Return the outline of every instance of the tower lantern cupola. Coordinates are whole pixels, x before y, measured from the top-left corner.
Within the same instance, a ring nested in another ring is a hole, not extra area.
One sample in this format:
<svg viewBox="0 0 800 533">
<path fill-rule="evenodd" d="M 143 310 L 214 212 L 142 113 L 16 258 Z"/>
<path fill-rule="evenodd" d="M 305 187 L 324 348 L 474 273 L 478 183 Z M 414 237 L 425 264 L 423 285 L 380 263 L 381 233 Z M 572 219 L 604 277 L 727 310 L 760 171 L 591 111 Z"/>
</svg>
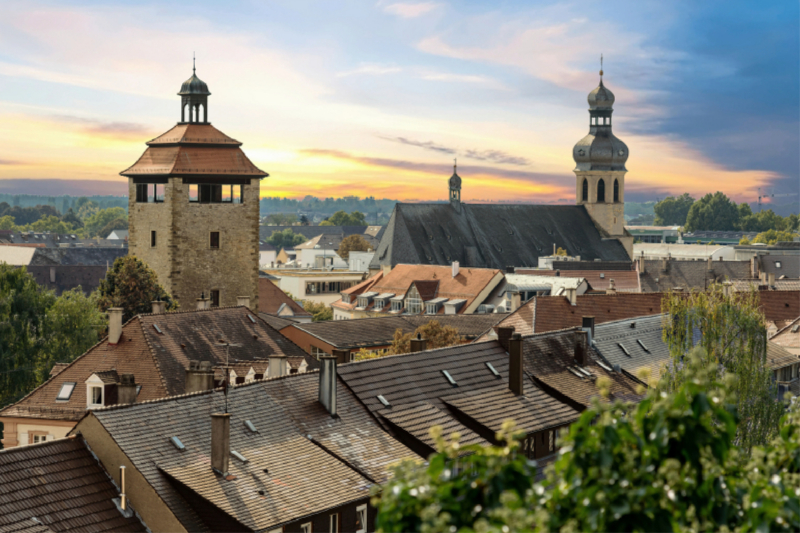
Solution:
<svg viewBox="0 0 800 533">
<path fill-rule="evenodd" d="M 461 209 L 461 179 L 458 175 L 456 162 L 454 160 L 454 171 L 449 180 L 449 198 L 451 205 L 455 208 L 458 213 Z"/>
<path fill-rule="evenodd" d="M 178 94 L 181 98 L 181 123 L 208 123 L 208 97 L 211 93 L 209 92 L 207 84 L 201 80 L 196 75 L 196 67 L 193 60 L 193 73 L 191 77 L 183 83 Z M 201 118 L 201 110 L 202 112 L 202 121 Z"/>
</svg>

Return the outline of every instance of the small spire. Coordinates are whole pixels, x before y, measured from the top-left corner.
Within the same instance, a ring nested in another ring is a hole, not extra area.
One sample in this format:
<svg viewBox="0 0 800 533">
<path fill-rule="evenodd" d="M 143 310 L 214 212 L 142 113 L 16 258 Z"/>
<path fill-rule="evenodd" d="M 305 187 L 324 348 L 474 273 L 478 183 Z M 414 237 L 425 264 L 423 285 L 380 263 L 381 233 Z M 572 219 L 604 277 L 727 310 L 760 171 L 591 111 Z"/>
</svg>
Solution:
<svg viewBox="0 0 800 533">
<path fill-rule="evenodd" d="M 600 58 L 601 68 L 599 74 L 600 74 L 601 80 L 602 82 L 603 70 L 603 56 L 601 52 L 601 60 Z"/>
<path fill-rule="evenodd" d="M 193 75 L 195 74 L 196 70 L 196 61 L 195 54 L 193 51 Z M 602 72 L 601 70 L 601 74 L 602 76 Z"/>
<path fill-rule="evenodd" d="M 456 172 L 457 166 L 457 158 L 454 158 L 454 174 L 458 173 Z"/>
</svg>

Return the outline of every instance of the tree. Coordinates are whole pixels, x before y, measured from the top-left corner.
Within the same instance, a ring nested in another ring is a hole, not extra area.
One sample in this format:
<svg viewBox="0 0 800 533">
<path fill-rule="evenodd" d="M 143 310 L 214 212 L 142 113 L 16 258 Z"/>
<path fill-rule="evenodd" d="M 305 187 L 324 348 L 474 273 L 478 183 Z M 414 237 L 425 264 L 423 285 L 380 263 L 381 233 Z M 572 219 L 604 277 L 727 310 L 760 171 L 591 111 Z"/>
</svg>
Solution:
<svg viewBox="0 0 800 533">
<path fill-rule="evenodd" d="M 267 224 L 270 225 L 279 225 L 277 226 L 293 225 L 298 222 L 297 216 L 293 214 L 274 213 L 266 216 Z"/>
<path fill-rule="evenodd" d="M 368 241 L 362 236 L 357 234 L 346 236 L 341 242 L 337 253 L 343 260 L 347 261 L 349 257 L 350 252 L 355 251 L 368 251 L 372 248 Z"/>
<path fill-rule="evenodd" d="M 308 226 L 309 225 L 309 221 L 306 215 L 304 214 L 300 216 L 300 224 L 304 226 Z"/>
<path fill-rule="evenodd" d="M 99 234 L 110 222 L 120 219 L 127 222 L 127 214 L 123 208 L 119 207 L 111 207 L 113 208 L 102 209 L 97 211 L 88 217 L 84 219 L 84 232 L 85 236 L 90 238 L 98 236 L 104 238 L 108 235 Z"/>
<path fill-rule="evenodd" d="M 756 213 L 743 214 L 742 206 L 747 206 L 747 211 L 750 211 L 749 205 L 743 203 L 739 205 L 740 211 L 740 229 L 743 231 L 749 231 L 764 232 L 770 230 L 781 230 L 787 228 L 788 225 L 786 219 L 776 214 L 770 209 Z"/>
<path fill-rule="evenodd" d="M 267 241 L 269 243 L 279 250 L 283 248 L 292 248 L 297 245 L 301 244 L 306 241 L 306 237 L 304 235 L 295 233 L 289 228 L 287 228 L 282 231 L 274 231 Z"/>
<path fill-rule="evenodd" d="M 650 226 L 654 225 L 654 215 L 650 214 L 643 214 L 645 215 L 640 215 L 628 221 L 627 225 L 635 226 L 636 225 L 646 226 Z"/>
<path fill-rule="evenodd" d="M 776 401 L 777 391 L 766 357 L 767 336 L 763 313 L 759 308 L 759 294 L 755 291 L 726 294 L 721 285 L 715 283 L 707 290 L 686 294 L 674 292 L 665 294 L 662 307 L 670 321 L 669 327 L 664 328 L 664 339 L 670 350 L 672 362 L 662 376 L 659 387 L 668 393 L 677 390 L 687 381 L 694 379 L 690 369 L 684 363 L 684 356 L 696 343 L 704 348 L 705 364 L 719 369 L 720 378 L 728 374 L 736 378 L 738 385 L 737 409 L 745 422 L 739 426 L 735 442 L 742 450 L 749 451 L 753 446 L 765 444 L 775 436 L 784 407 Z"/>
<path fill-rule="evenodd" d="M 564 257 L 568 256 L 568 254 L 566 250 L 564 248 L 558 247 L 555 253 L 556 256 L 564 256 Z"/>
<path fill-rule="evenodd" d="M 398 329 L 395 331 L 392 344 L 387 351 L 387 355 L 410 353 L 411 349 L 410 344 L 412 339 L 418 336 L 427 340 L 427 349 L 432 349 L 445 347 L 460 344 L 463 340 L 459 334 L 457 329 L 451 326 L 441 325 L 437 320 L 433 320 L 423 325 L 417 327 L 413 333 L 402 334 L 402 330 Z"/>
<path fill-rule="evenodd" d="M 342 226 L 363 226 L 367 225 L 364 214 L 358 211 L 354 211 L 349 214 L 344 211 L 338 211 L 326 220 L 331 223 L 325 225 Z"/>
<path fill-rule="evenodd" d="M 0 230 L 16 230 L 17 228 L 14 217 L 8 215 L 4 216 L 0 216 Z"/>
<path fill-rule="evenodd" d="M 81 197 L 76 201 L 76 205 L 77 215 L 81 220 L 85 220 L 99 211 L 100 207 L 96 202 L 89 200 L 85 197 Z"/>
<path fill-rule="evenodd" d="M 739 223 L 739 212 L 736 204 L 720 191 L 713 194 L 709 193 L 692 205 L 688 212 L 685 229 L 690 232 L 699 230 L 714 231 L 732 231 L 738 229 Z"/>
<path fill-rule="evenodd" d="M 71 225 L 64 222 L 56 216 L 51 215 L 40 219 L 24 227 L 28 230 L 38 232 L 50 232 L 60 234 L 67 234 L 72 232 L 73 228 Z"/>
<path fill-rule="evenodd" d="M 158 299 L 166 303 L 167 310 L 177 309 L 177 304 L 158 282 L 156 273 L 146 264 L 135 256 L 128 255 L 117 258 L 112 267 L 106 274 L 105 279 L 100 282 L 97 291 L 97 306 L 103 312 L 107 312 L 108 308 L 119 307 L 124 309 L 123 322 L 139 314 L 152 313 L 152 302 Z"/>
<path fill-rule="evenodd" d="M 758 234 L 753 240 L 752 243 L 776 244 L 779 242 L 792 242 L 796 234 L 786 231 L 782 231 L 771 229 Z"/>
<path fill-rule="evenodd" d="M 117 218 L 107 223 L 97 234 L 103 238 L 107 238 L 110 233 L 116 230 L 128 230 L 128 221 L 122 218 Z"/>
<path fill-rule="evenodd" d="M 677 198 L 670 196 L 655 204 L 654 208 L 655 216 L 652 224 L 662 226 L 672 225 L 682 226 L 687 223 L 687 217 L 690 210 L 695 201 L 687 192 Z"/>
<path fill-rule="evenodd" d="M 69 224 L 74 228 L 78 229 L 83 227 L 83 222 L 75 213 L 71 207 L 62 218 L 62 222 Z"/>
<path fill-rule="evenodd" d="M 303 308 L 308 312 L 312 314 L 312 321 L 315 322 L 333 320 L 333 309 L 323 303 L 319 303 L 309 300 L 305 300 L 303 303 Z"/>
</svg>

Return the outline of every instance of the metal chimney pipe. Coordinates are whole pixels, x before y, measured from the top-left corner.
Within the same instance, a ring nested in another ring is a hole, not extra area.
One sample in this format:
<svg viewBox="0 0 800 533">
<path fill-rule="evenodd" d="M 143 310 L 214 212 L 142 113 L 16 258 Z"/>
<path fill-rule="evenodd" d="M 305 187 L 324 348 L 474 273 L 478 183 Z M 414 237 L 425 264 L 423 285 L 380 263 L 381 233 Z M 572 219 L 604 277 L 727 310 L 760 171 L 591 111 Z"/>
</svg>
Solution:
<svg viewBox="0 0 800 533">
<path fill-rule="evenodd" d="M 319 394 L 319 401 L 333 417 L 337 416 L 337 357 L 324 355 L 319 358 L 322 363 L 322 367 L 320 371 Z"/>
<path fill-rule="evenodd" d="M 126 484 L 126 467 L 121 465 L 120 468 L 120 507 L 123 511 L 127 510 Z"/>
<path fill-rule="evenodd" d="M 522 336 L 518 333 L 514 333 L 509 342 L 509 355 L 510 359 L 509 372 L 509 386 L 514 395 L 520 396 L 524 394 L 523 373 L 522 340 Z"/>
</svg>

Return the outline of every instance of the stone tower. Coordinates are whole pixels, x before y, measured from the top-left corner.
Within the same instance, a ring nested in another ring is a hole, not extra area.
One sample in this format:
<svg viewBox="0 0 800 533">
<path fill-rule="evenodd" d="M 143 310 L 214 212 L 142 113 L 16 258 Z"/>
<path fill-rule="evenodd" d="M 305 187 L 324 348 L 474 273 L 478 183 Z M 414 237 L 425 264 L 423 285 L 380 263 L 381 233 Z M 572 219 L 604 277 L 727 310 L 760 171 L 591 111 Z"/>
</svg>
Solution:
<svg viewBox="0 0 800 533">
<path fill-rule="evenodd" d="M 181 85 L 181 121 L 166 133 L 146 143 L 148 148 L 134 165 L 120 173 L 129 180 L 129 253 L 145 261 L 156 273 L 161 284 L 180 304 L 183 309 L 193 309 L 201 295 L 210 299 L 212 307 L 237 305 L 237 297 L 249 296 L 251 309 L 258 309 L 259 181 L 268 175 L 253 164 L 241 150 L 241 143 L 216 129 L 208 121 L 208 87 L 192 70 L 194 75 Z"/>
<path fill-rule="evenodd" d="M 461 212 L 461 179 L 458 175 L 456 169 L 456 165 L 454 162 L 454 170 L 453 174 L 449 179 L 449 200 L 454 209 L 459 213 Z"/>
<path fill-rule="evenodd" d="M 585 207 L 598 226 L 610 237 L 616 237 L 621 241 L 631 256 L 633 239 L 624 229 L 624 180 L 626 172 L 625 164 L 628 157 L 628 147 L 612 134 L 612 122 L 613 104 L 615 100 L 613 93 L 604 86 L 602 78 L 603 74 L 601 69 L 599 86 L 589 93 L 588 97 L 590 121 L 590 132 L 573 147 L 573 157 L 576 163 L 574 171 L 576 175 L 576 203 Z"/>
</svg>

